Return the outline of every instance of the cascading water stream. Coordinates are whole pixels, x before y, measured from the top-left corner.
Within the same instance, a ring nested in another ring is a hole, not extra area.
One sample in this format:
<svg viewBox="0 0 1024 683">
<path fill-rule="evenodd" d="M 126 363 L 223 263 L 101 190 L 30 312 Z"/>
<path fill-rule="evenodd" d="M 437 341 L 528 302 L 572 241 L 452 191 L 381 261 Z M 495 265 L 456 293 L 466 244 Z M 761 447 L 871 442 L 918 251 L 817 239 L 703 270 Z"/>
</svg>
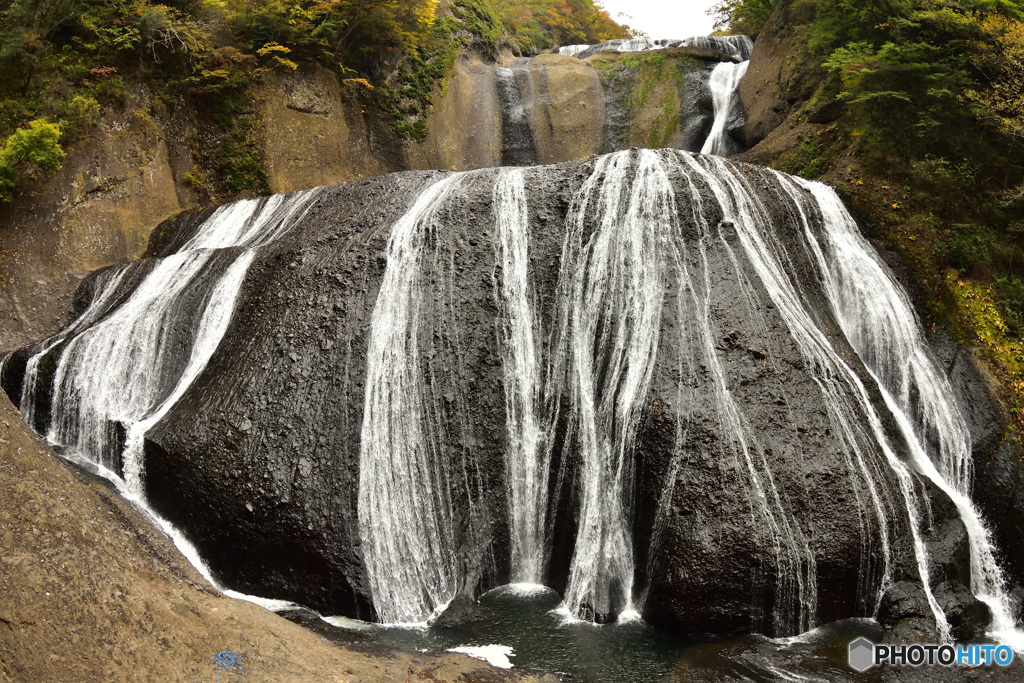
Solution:
<svg viewBox="0 0 1024 683">
<path fill-rule="evenodd" d="M 809 315 L 794 284 L 786 274 L 777 254 L 785 252 L 779 245 L 769 245 L 767 235 L 757 227 L 767 223 L 767 215 L 758 205 L 758 201 L 745 187 L 743 178 L 721 159 L 714 157 L 697 158 L 680 152 L 677 157 L 689 168 L 703 176 L 725 210 L 726 218 L 735 225 L 748 260 L 754 267 L 811 366 L 823 371 L 826 378 L 837 378 L 860 396 L 862 408 L 867 415 L 870 428 L 900 486 L 910 524 L 919 574 L 925 594 L 934 616 L 940 636 L 945 641 L 950 640 L 949 625 L 931 590 L 927 552 L 921 533 L 921 519 L 913 477 L 909 469 L 897 456 L 861 381 L 847 364 L 835 351 Z"/>
<path fill-rule="evenodd" d="M 142 447 L 146 432 L 169 412 L 206 367 L 230 323 L 243 282 L 260 246 L 279 238 L 301 220 L 319 194 L 320 189 L 256 200 L 249 200 L 218 208 L 177 253 L 161 259 L 124 300 L 121 285 L 136 265 L 111 269 L 101 276 L 91 303 L 70 327 L 36 348 L 27 362 L 20 405 L 22 413 L 34 421 L 41 380 L 38 369 L 43 359 L 66 341 L 56 361 L 48 442 L 64 448 L 65 455 L 95 469 L 163 529 L 191 564 L 212 584 L 231 597 L 251 601 L 270 609 L 283 609 L 292 603 L 241 594 L 221 587 L 196 549 L 180 531 L 150 508 L 144 495 Z M 239 249 L 225 269 L 216 267 L 218 249 Z M 113 423 L 120 423 L 127 432 L 122 453 Z M 182 365 L 175 352 L 182 347 L 187 348 L 187 361 Z M 200 290 L 202 297 L 189 296 L 191 290 Z M 196 325 L 180 324 L 198 317 Z"/>
<path fill-rule="evenodd" d="M 70 340 L 60 354 L 54 378 L 52 417 L 47 439 L 119 473 L 123 471 L 121 445 L 118 435 L 118 425 L 131 425 L 143 419 L 161 400 L 168 381 L 163 372 L 174 370 L 161 364 L 166 349 L 174 344 L 172 333 L 179 323 L 174 303 L 192 293 L 189 286 L 207 267 L 213 254 L 205 250 L 174 254 L 160 261 L 126 301 L 96 325 Z M 178 361 L 169 354 L 165 361 Z"/>
<path fill-rule="evenodd" d="M 924 340 L 924 334 L 905 293 L 895 284 L 878 257 L 860 234 L 854 221 L 833 191 L 819 183 L 793 179 L 817 201 L 812 204 L 789 183 L 782 183 L 802 211 L 807 242 L 823 276 L 823 285 L 839 322 L 851 343 L 879 383 L 915 426 L 913 440 L 936 454 L 936 465 L 949 484 L 965 495 L 970 491 L 973 470 L 971 438 L 961 410 L 955 403 L 953 390 L 944 374 L 940 371 Z M 815 235 L 806 216 L 815 211 L 821 213 L 821 237 Z"/>
<path fill-rule="evenodd" d="M 534 334 L 538 328 L 529 276 L 529 229 L 524 170 L 503 171 L 494 190 L 494 212 L 498 229 L 497 262 L 501 269 L 500 284 L 497 293 L 500 315 L 498 324 L 502 362 L 504 368 L 508 443 L 506 455 L 506 474 L 509 487 L 512 580 L 517 583 L 542 584 L 546 553 L 546 527 L 550 454 L 544 445 L 541 411 L 543 382 L 538 342 Z"/>
<path fill-rule="evenodd" d="M 452 253 L 439 246 L 445 210 L 475 187 L 464 175 L 448 176 L 425 189 L 391 229 L 384 275 L 371 318 L 359 453 L 358 527 L 370 596 L 381 622 L 421 624 L 462 591 L 475 588 L 465 567 L 467 513 L 449 452 L 453 447 L 435 374 L 449 359 L 431 362 L 439 329 L 423 322 L 456 287 L 478 287 L 493 258 L 493 290 L 481 298 L 496 305 L 497 356 L 491 356 L 492 331 L 486 327 L 478 357 L 500 359 L 505 423 L 491 443 L 504 445 L 503 490 L 489 498 L 508 508 L 512 581 L 541 584 L 546 576 L 558 498 L 578 506 L 563 528 L 575 537 L 562 607 L 568 615 L 599 621 L 635 616 L 650 595 L 633 595 L 635 575 L 652 583 L 664 520 L 700 493 L 668 489 L 687 479 L 684 439 L 652 435 L 651 468 L 635 442 L 666 425 L 688 423 L 706 439 L 696 447 L 739 487 L 737 537 L 749 532 L 757 580 L 775 589 L 774 600 L 754 591 L 751 621 L 782 634 L 808 630 L 818 624 L 819 579 L 815 553 L 829 552 L 795 469 L 772 471 L 803 444 L 785 425 L 765 436 L 757 430 L 771 420 L 786 421 L 790 407 L 758 411 L 736 385 L 745 370 L 770 383 L 779 370 L 770 354 L 738 360 L 747 351 L 723 346 L 723 326 L 737 319 L 773 353 L 792 340 L 794 367 L 821 405 L 808 425 L 830 424 L 841 453 L 821 467 L 831 479 L 846 470 L 852 515 L 838 529 L 861 530 L 861 606 L 875 615 L 902 556 L 915 565 L 941 635 L 948 639 L 949 625 L 932 592 L 920 497 L 922 478 L 931 481 L 954 502 L 970 536 L 972 591 L 994 610 L 993 636 L 1016 637 L 1006 592 L 985 527 L 966 494 L 971 488 L 970 438 L 946 380 L 931 358 L 908 301 L 862 238 L 835 194 L 820 185 L 679 152 L 642 150 L 601 157 L 569 203 L 555 289 L 534 291 L 555 275 L 533 261 L 558 262 L 558 243 L 531 234 L 528 188 L 539 171 L 495 170 L 495 185 L 487 188 L 497 236 L 483 246 L 485 267 L 471 277 L 442 263 L 477 244 L 467 239 Z M 50 441 L 105 467 L 124 492 L 142 501 L 144 435 L 170 412 L 204 371 L 225 334 L 257 250 L 301 222 L 317 191 L 232 205 L 216 211 L 177 253 L 145 264 L 107 271 L 97 279 L 93 301 L 71 328 L 36 348 L 26 365 L 22 411 L 37 403 L 47 357 L 56 360 Z M 831 341 L 833 317 L 872 374 L 909 452 L 905 462 L 899 433 L 882 425 L 877 395 Z M 573 492 L 549 490 L 555 449 Z M 665 487 L 653 504 L 634 500 L 639 484 Z M 634 526 L 654 516 L 649 552 L 636 552 L 649 530 Z M 464 278 L 440 295 L 433 285 L 456 272 Z M 898 556 L 899 541 L 912 536 L 912 551 Z M 771 224 L 779 210 L 787 215 L 785 231 Z M 465 305 L 469 297 L 450 297 L 441 306 Z M 755 621 L 770 602 L 773 622 Z"/>
<path fill-rule="evenodd" d="M 666 269 L 660 261 L 667 245 L 675 211 L 671 187 L 657 154 L 643 149 L 634 169 L 629 151 L 603 157 L 570 206 L 562 264 L 562 281 L 568 284 L 568 299 L 563 301 L 569 328 L 560 336 L 570 344 L 568 355 L 572 406 L 581 459 L 579 525 L 564 604 L 570 615 L 588 617 L 601 621 L 632 611 L 634 561 L 631 535 L 632 453 L 638 421 L 646 400 L 658 346 Z M 592 211 L 596 226 L 588 238 L 585 231 Z"/>
<path fill-rule="evenodd" d="M 562 46 L 558 48 L 558 55 L 573 57 L 592 47 L 589 44 L 576 44 L 574 45 Z"/>
<path fill-rule="evenodd" d="M 462 174 L 445 177 L 424 191 L 393 227 L 387 248 L 387 266 L 371 319 L 365 401 L 361 434 L 358 503 L 359 528 L 370 590 L 379 621 L 393 624 L 425 622 L 435 610 L 451 601 L 460 587 L 458 565 L 453 536 L 453 514 L 446 481 L 441 481 L 436 463 L 443 445 L 438 438 L 439 426 L 428 424 L 428 402 L 422 367 L 419 331 L 428 289 L 421 276 L 421 264 L 433 227 L 434 216 L 458 188 Z"/>
<path fill-rule="evenodd" d="M 724 156 L 735 150 L 727 135 L 727 125 L 737 104 L 739 86 L 746 73 L 750 61 L 745 61 L 738 64 L 727 62 L 721 62 L 713 69 L 709 82 L 709 86 L 712 96 L 714 112 L 714 120 L 712 129 L 701 150 L 702 154 L 720 155 Z"/>
<path fill-rule="evenodd" d="M 722 61 L 712 69 L 707 85 L 711 95 L 713 110 L 712 127 L 701 148 L 701 153 L 725 156 L 740 151 L 740 144 L 732 140 L 729 134 L 730 123 L 742 116 L 739 98 L 739 87 L 746 73 L 754 42 L 747 36 L 698 36 L 679 40 L 662 40 L 652 41 L 645 38 L 608 41 L 594 46 L 582 45 L 572 45 L 559 48 L 559 54 L 585 59 L 601 52 L 613 50 L 624 53 L 653 51 L 666 49 L 691 47 L 717 52 L 731 57 L 733 61 Z M 510 74 L 499 74 L 499 84 L 512 79 Z M 513 108 L 509 114 L 503 113 L 504 118 L 516 115 Z M 509 86 L 501 85 L 500 91 L 510 90 Z"/>
<path fill-rule="evenodd" d="M 707 218 L 700 192 L 689 177 L 684 176 L 689 187 L 693 223 L 700 231 L 691 244 L 679 238 L 675 251 L 678 255 L 676 266 L 680 278 L 679 319 L 687 321 L 691 331 L 680 340 L 682 348 L 688 348 L 691 356 L 680 368 L 679 376 L 694 379 L 704 370 L 709 371 L 712 379 L 713 401 L 721 432 L 734 452 L 741 454 L 750 492 L 757 505 L 755 512 L 763 522 L 768 534 L 766 546 L 771 547 L 775 562 L 775 603 L 773 619 L 776 632 L 803 631 L 815 627 L 817 605 L 817 580 L 814 555 L 796 518 L 787 509 L 763 450 L 757 443 L 756 434 L 729 388 L 724 367 L 715 346 L 718 338 L 712 323 L 713 286 L 707 245 L 717 241 L 730 258 L 736 279 L 740 282 L 753 311 L 757 310 L 759 302 L 728 240 Z M 707 395 L 681 395 L 676 402 L 685 410 L 688 405 L 707 402 Z M 680 389 L 690 383 L 681 380 Z"/>
<path fill-rule="evenodd" d="M 993 619 L 990 635 L 1022 652 L 1024 637 L 1015 624 L 1012 606 L 987 528 L 968 495 L 972 484 L 972 450 L 969 432 L 951 387 L 929 351 L 909 300 L 886 270 L 835 193 L 823 184 L 794 179 L 800 186 L 810 192 L 821 215 L 822 235 L 815 235 L 805 216 L 806 240 L 822 274 L 823 284 L 839 323 L 876 381 L 910 446 L 913 463 L 918 471 L 952 499 L 968 532 L 971 554 L 972 592 L 992 609 Z M 786 189 L 807 214 L 815 208 L 790 187 Z"/>
<path fill-rule="evenodd" d="M 27 362 L 19 406 L 26 423 L 36 427 L 40 364 L 49 351 L 67 339 L 76 332 L 95 322 L 99 317 L 108 311 L 119 290 L 120 285 L 129 268 L 123 266 L 111 269 L 97 278 L 97 292 L 85 311 L 67 328 L 35 348 L 33 354 Z"/>
<path fill-rule="evenodd" d="M 632 52 L 643 52 L 674 48 L 695 47 L 718 52 L 728 55 L 737 61 L 748 61 L 754 44 L 750 36 L 740 36 L 695 36 L 677 40 L 673 39 L 650 40 L 645 38 L 636 38 L 625 40 L 613 40 L 594 45 L 580 44 L 558 47 L 558 55 L 586 58 L 603 51 Z"/>
<path fill-rule="evenodd" d="M 123 476 L 130 490 L 142 499 L 140 450 L 145 430 L 166 413 L 202 371 L 226 330 L 244 276 L 259 246 L 275 239 L 295 224 L 318 192 L 314 190 L 296 194 L 287 201 L 284 195 L 237 203 L 217 210 L 179 251 L 160 260 L 123 303 L 67 342 L 58 359 L 53 382 L 54 394 L 47 440 Z M 223 271 L 215 265 L 220 250 L 231 247 L 243 249 Z M 129 431 L 133 447 L 122 452 L 117 425 Z M 98 304 L 114 294 L 108 282 L 96 297 Z M 190 351 L 184 360 L 176 352 L 182 345 Z M 24 396 L 33 397 L 35 388 L 26 386 Z M 96 317 L 96 310 L 91 306 L 83 316 Z M 52 345 L 36 353 L 37 358 L 50 351 Z M 198 305 L 202 316 L 194 316 L 193 309 Z"/>
<path fill-rule="evenodd" d="M 498 94 L 501 105 L 502 140 L 502 166 L 528 166 L 537 163 L 537 153 L 532 131 L 528 117 L 517 72 L 522 69 L 499 67 L 495 69 Z"/>
<path fill-rule="evenodd" d="M 694 178 L 706 183 L 737 233 L 745 261 L 751 265 L 805 356 L 845 449 L 850 475 L 861 479 L 857 505 L 873 509 L 881 539 L 882 567 L 874 610 L 892 580 L 887 496 L 875 483 L 884 467 L 898 484 L 921 580 L 941 637 L 949 639 L 949 625 L 932 592 L 913 475 L 896 454 L 862 383 L 817 326 L 798 287 L 784 272 L 785 248 L 763 229 L 768 217 L 742 176 L 721 160 L 643 151 L 636 155 L 625 152 L 602 158 L 570 207 L 559 278 L 564 284 L 546 381 L 564 372 L 580 459 L 578 530 L 563 607 L 570 615 L 600 620 L 632 611 L 633 555 L 631 532 L 632 447 L 637 423 L 645 403 L 659 340 L 664 289 L 669 270 L 680 273 L 680 305 L 694 322 L 694 363 L 711 371 L 720 428 L 733 439 L 769 537 L 776 564 L 776 611 L 796 607 L 792 617 L 776 617 L 776 631 L 806 630 L 815 626 L 816 592 L 814 553 L 776 485 L 764 453 L 745 436 L 753 432 L 732 396 L 717 357 L 709 312 L 711 286 L 705 246 L 717 233 L 705 216 Z M 500 176 L 493 196 L 498 233 L 496 256 L 502 272 L 496 291 L 500 311 L 499 338 L 505 377 L 508 442 L 506 457 L 514 580 L 534 583 L 542 576 L 548 454 L 542 446 L 544 392 L 528 268 L 528 222 L 523 171 L 506 171 Z M 417 408 L 394 397 L 417 397 L 415 286 L 425 233 L 456 181 L 450 177 L 427 191 L 396 227 L 389 248 L 389 266 L 375 316 L 363 451 L 364 471 L 372 471 L 367 448 L 377 434 L 398 432 L 399 414 L 406 416 L 397 451 L 390 443 L 389 453 L 421 454 L 432 450 L 418 431 Z M 396 555 L 433 558 L 425 575 L 421 568 L 395 582 L 407 570 L 390 560 L 371 572 L 391 579 L 373 597 L 383 620 L 420 622 L 454 595 L 457 579 L 452 550 L 434 531 L 444 524 L 443 497 L 429 496 L 430 484 L 402 507 L 428 513 L 394 526 L 385 542 Z M 931 468 L 914 427 L 880 381 L 888 404 L 908 439 L 914 465 L 952 497 L 971 532 L 977 594 L 995 602 L 996 628 L 1001 630 L 1001 577 L 977 566 L 994 567 L 990 545 L 968 500 Z M 914 415 L 934 433 L 948 471 L 962 475 L 967 465 L 947 455 L 962 447 L 953 407 L 929 405 Z M 675 163 L 689 183 L 694 217 L 704 234 L 692 246 L 673 239 L 679 220 L 665 164 Z M 776 175 L 775 179 L 801 215 L 809 239 L 813 234 L 794 181 Z M 835 221 L 831 197 L 817 196 L 826 231 Z M 740 280 L 745 280 L 740 260 L 718 228 L 717 234 Z M 381 398 L 388 398 L 388 429 L 373 426 Z M 388 481 L 402 481 L 401 463 L 388 454 Z M 405 333 L 388 332 L 383 344 L 375 338 L 381 327 Z M 915 371 L 930 381 L 940 381 L 923 366 Z"/>
<path fill-rule="evenodd" d="M 243 281 L 256 253 L 254 249 L 247 249 L 231 264 L 212 292 L 209 303 L 204 311 L 193 342 L 188 362 L 171 393 L 143 419 L 130 425 L 127 434 L 123 459 L 124 477 L 129 489 L 136 492 L 141 496 L 143 488 L 143 449 L 145 434 L 166 415 L 204 370 L 223 337 L 230 322 Z"/>
</svg>

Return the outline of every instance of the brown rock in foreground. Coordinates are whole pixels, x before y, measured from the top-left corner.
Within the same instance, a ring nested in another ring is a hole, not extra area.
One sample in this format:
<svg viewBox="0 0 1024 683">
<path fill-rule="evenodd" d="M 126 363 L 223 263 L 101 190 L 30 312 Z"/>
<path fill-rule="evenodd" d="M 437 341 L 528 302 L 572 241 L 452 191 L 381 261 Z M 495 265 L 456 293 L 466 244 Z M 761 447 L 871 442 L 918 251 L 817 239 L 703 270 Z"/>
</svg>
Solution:
<svg viewBox="0 0 1024 683">
<path fill-rule="evenodd" d="M 462 655 L 431 656 L 400 652 L 373 645 L 339 646 L 256 605 L 223 597 L 198 575 L 167 538 L 153 528 L 101 481 L 92 481 L 69 466 L 28 429 L 7 397 L 0 393 L 0 682 L 30 681 L 213 680 L 217 673 L 212 657 L 221 650 L 243 653 L 244 680 L 275 681 L 524 681 L 555 681 L 554 676 L 539 677 L 491 669 L 481 662 Z"/>
</svg>

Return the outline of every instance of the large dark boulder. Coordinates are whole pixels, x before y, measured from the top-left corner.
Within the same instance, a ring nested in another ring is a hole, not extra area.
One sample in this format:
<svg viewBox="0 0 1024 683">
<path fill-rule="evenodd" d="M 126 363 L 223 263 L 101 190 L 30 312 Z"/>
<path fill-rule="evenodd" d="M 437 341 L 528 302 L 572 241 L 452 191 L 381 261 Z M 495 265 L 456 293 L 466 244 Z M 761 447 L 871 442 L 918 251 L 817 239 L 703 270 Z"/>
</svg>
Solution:
<svg viewBox="0 0 1024 683">
<path fill-rule="evenodd" d="M 920 581 L 904 491 L 865 425 L 873 409 L 897 458 L 905 458 L 903 441 L 873 382 L 833 318 L 795 212 L 774 174 L 741 166 L 737 176 L 763 209 L 763 230 L 783 259 L 809 320 L 861 384 L 874 409 L 863 406 L 851 380 L 838 380 L 808 357 L 706 181 L 687 173 L 664 152 L 666 180 L 674 190 L 676 215 L 657 218 L 673 227 L 660 248 L 648 254 L 664 284 L 658 341 L 646 394 L 639 397 L 635 438 L 625 441 L 623 504 L 632 544 L 632 604 L 651 623 L 681 634 L 763 633 L 786 636 L 828 621 L 874 614 L 883 580 L 912 585 Z M 228 329 L 206 368 L 172 409 L 146 434 L 144 484 L 151 505 L 188 535 L 221 582 L 237 591 L 296 601 L 325 613 L 369 618 L 374 614 L 357 511 L 370 323 L 386 268 L 390 229 L 426 189 L 446 174 L 412 172 L 323 189 L 293 231 L 261 248 L 245 279 Z M 508 502 L 506 399 L 496 293 L 504 274 L 497 264 L 493 192 L 503 169 L 469 173 L 435 216 L 422 257 L 418 349 L 428 415 L 422 419 L 439 446 L 433 456 L 438 478 L 423 482 L 425 490 L 442 481 L 452 523 L 440 532 L 457 556 L 458 592 L 464 599 L 511 580 Z M 567 216 L 600 159 L 525 170 L 531 293 L 542 360 L 563 385 L 544 407 L 551 447 L 546 584 L 565 591 L 579 531 L 583 483 L 580 426 L 565 365 L 552 370 L 570 272 L 563 273 Z M 912 496 L 930 535 L 934 576 L 964 582 L 965 541 L 953 507 L 938 490 L 916 482 Z M 165 257 L 186 242 L 207 214 L 184 214 L 159 230 L 148 256 Z M 626 605 L 622 587 L 610 587 L 609 608 L 582 603 L 596 621 L 614 619 Z M 594 339 L 599 383 L 612 364 L 604 341 Z M 586 243 L 597 227 L 591 208 L 579 239 Z M 598 328 L 602 335 L 617 324 L 613 310 Z M 407 557 L 410 563 L 431 562 L 431 557 Z"/>
</svg>

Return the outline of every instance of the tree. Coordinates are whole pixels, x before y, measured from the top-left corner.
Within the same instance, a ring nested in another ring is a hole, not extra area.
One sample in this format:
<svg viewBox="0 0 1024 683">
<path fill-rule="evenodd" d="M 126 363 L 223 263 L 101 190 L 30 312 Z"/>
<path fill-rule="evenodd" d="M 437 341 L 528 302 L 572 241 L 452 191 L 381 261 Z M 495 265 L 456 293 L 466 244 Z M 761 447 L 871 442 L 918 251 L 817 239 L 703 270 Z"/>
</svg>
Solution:
<svg viewBox="0 0 1024 683">
<path fill-rule="evenodd" d="M 52 47 L 51 42 L 55 34 L 63 27 L 72 22 L 83 7 L 81 0 L 15 0 L 9 3 L 0 2 L 0 67 L 5 70 L 5 78 L 10 89 L 19 86 L 22 94 L 27 93 L 35 73 L 39 70 L 40 64 L 49 54 Z"/>
<path fill-rule="evenodd" d="M 778 4 L 778 0 L 723 0 L 706 11 L 715 19 L 715 28 L 719 30 L 729 30 L 734 33 L 751 35 L 760 32 Z"/>
<path fill-rule="evenodd" d="M 4 148 L 0 152 L 0 201 L 9 202 L 13 199 L 13 191 L 17 184 L 19 170 L 27 165 L 36 167 L 52 173 L 58 171 L 65 154 L 59 143 L 61 133 L 59 125 L 47 122 L 44 118 L 31 121 L 28 128 L 19 129 L 7 138 Z"/>
<path fill-rule="evenodd" d="M 516 34 L 521 48 L 525 51 L 536 49 L 545 49 L 558 45 L 581 44 L 593 44 L 613 39 L 628 38 L 632 35 L 629 28 L 618 24 L 592 0 L 508 0 L 499 4 L 503 19 Z"/>
<path fill-rule="evenodd" d="M 969 90 L 967 94 L 969 99 L 982 107 L 985 118 L 995 122 L 1002 132 L 1015 138 L 1024 138 L 1024 22 L 998 14 L 993 14 L 984 19 L 983 26 L 990 39 L 980 51 L 977 60 L 978 65 L 989 77 L 988 87 Z"/>
</svg>

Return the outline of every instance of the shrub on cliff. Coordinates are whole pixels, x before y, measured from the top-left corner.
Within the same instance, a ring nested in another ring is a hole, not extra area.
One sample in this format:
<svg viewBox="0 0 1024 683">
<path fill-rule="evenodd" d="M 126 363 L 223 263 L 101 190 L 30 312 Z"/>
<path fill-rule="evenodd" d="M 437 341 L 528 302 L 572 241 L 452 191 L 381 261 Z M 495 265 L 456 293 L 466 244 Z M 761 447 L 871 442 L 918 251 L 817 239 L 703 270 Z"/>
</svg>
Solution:
<svg viewBox="0 0 1024 683">
<path fill-rule="evenodd" d="M 18 130 L 8 137 L 4 146 L 0 153 L 0 201 L 7 202 L 11 201 L 18 182 L 19 171 L 35 168 L 50 172 L 56 172 L 60 167 L 60 163 L 65 154 L 59 143 L 60 129 L 58 125 L 50 123 L 43 119 L 38 119 L 30 123 L 28 128 Z"/>
<path fill-rule="evenodd" d="M 737 34 L 752 35 L 759 33 L 778 5 L 778 0 L 722 0 L 708 10 L 708 14 L 715 18 L 715 27 L 720 30 L 727 29 Z"/>
</svg>

